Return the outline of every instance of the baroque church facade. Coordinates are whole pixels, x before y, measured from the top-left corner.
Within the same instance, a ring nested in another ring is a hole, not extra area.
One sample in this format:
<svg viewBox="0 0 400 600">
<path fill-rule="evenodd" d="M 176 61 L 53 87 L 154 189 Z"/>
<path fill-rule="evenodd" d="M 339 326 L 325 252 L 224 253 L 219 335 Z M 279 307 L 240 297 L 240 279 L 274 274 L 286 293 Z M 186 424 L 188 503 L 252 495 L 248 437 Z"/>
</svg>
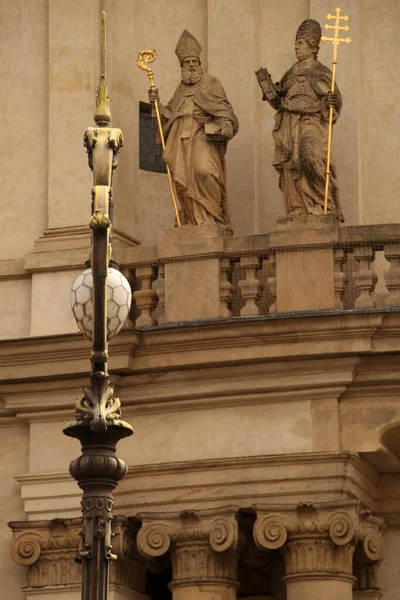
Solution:
<svg viewBox="0 0 400 600">
<path fill-rule="evenodd" d="M 400 535 L 400 411 L 399 407 L 400 249 L 399 171 L 396 159 L 400 151 L 397 52 L 400 9 L 397 0 L 343 0 L 342 13 L 348 16 L 350 42 L 338 48 L 337 82 L 344 103 L 332 135 L 344 223 L 330 215 L 287 217 L 274 162 L 274 110 L 263 99 L 254 72 L 265 66 L 275 82 L 295 64 L 295 38 L 300 22 L 312 18 L 324 25 L 336 8 L 326 0 L 270 1 L 218 0 L 68 0 L 3 0 L 0 10 L 3 103 L 2 186 L 5 210 L 0 259 L 1 338 L 0 343 L 1 553 L 0 576 L 4 597 L 19 600 L 79 600 L 82 568 L 74 559 L 81 547 L 81 492 L 67 468 L 80 451 L 78 444 L 61 431 L 73 417 L 74 403 L 88 381 L 91 346 L 79 333 L 70 307 L 70 288 L 89 257 L 92 177 L 82 143 L 83 132 L 92 124 L 99 70 L 100 11 L 107 11 L 107 73 L 113 126 L 121 128 L 124 140 L 113 182 L 113 258 L 132 286 L 134 304 L 122 330 L 109 344 L 110 379 L 121 401 L 123 418 L 134 427 L 135 434 L 119 443 L 118 452 L 129 468 L 114 494 L 113 551 L 119 558 L 110 568 L 110 600 L 205 599 L 304 600 L 312 595 L 330 600 L 397 600 L 398 594 Z M 176 227 L 167 174 L 161 168 L 143 166 L 157 127 L 148 105 L 148 78 L 136 65 L 138 52 L 155 47 L 158 55 L 152 67 L 161 102 L 168 102 L 180 81 L 180 66 L 173 50 L 186 28 L 200 42 L 202 69 L 220 82 L 240 124 L 226 151 L 227 198 L 233 235 L 225 235 L 219 223 Z M 332 43 L 321 41 L 318 60 L 331 69 Z"/>
</svg>

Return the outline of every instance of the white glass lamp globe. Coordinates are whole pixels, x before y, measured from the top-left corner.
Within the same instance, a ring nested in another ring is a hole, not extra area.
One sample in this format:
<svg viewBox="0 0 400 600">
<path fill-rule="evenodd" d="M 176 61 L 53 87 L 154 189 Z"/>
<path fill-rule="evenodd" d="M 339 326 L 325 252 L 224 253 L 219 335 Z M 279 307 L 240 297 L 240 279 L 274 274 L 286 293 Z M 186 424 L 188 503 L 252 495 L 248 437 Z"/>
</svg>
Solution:
<svg viewBox="0 0 400 600">
<path fill-rule="evenodd" d="M 132 297 L 130 286 L 128 281 L 117 269 L 109 268 L 107 278 L 107 339 L 109 340 L 119 333 L 129 313 Z M 72 285 L 70 298 L 71 306 L 79 329 L 87 338 L 92 339 L 93 325 L 93 304 L 92 300 L 93 284 L 93 277 L 90 267 L 77 277 Z"/>
</svg>

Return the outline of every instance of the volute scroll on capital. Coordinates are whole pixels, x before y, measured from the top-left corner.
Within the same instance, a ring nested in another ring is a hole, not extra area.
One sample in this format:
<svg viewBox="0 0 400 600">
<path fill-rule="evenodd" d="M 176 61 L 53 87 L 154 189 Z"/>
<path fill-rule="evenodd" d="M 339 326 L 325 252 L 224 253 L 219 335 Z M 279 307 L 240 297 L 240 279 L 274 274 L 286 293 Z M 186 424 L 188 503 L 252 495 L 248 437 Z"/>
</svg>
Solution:
<svg viewBox="0 0 400 600">
<path fill-rule="evenodd" d="M 290 519 L 285 515 L 276 513 L 265 515 L 258 515 L 253 530 L 254 541 L 259 549 L 266 549 L 273 550 L 281 548 L 286 543 L 288 534 L 288 528 L 290 525 Z"/>
<path fill-rule="evenodd" d="M 384 555 L 384 542 L 383 538 L 384 520 L 375 517 L 367 516 L 360 526 L 359 537 L 360 541 L 357 547 L 355 556 L 358 561 L 364 564 L 371 564 L 381 560 Z"/>
<path fill-rule="evenodd" d="M 127 563 L 133 560 L 143 560 L 139 555 L 137 550 L 136 541 L 138 527 L 137 524 L 122 516 L 114 516 L 112 523 L 112 541 L 113 551 L 118 557 L 118 561 L 122 563 Z"/>
<path fill-rule="evenodd" d="M 175 534 L 174 528 L 167 524 L 159 522 L 161 523 L 144 523 L 137 536 L 137 544 L 140 554 L 147 558 L 152 558 L 159 557 L 166 553 L 169 549 L 173 538 Z"/>
<path fill-rule="evenodd" d="M 39 531 L 33 530 L 26 530 L 14 535 L 10 550 L 11 556 L 16 563 L 23 566 L 29 566 L 35 563 L 39 559 L 43 549 L 45 547 L 47 539 L 45 535 Z"/>
<path fill-rule="evenodd" d="M 331 515 L 328 520 L 330 537 L 334 544 L 338 546 L 342 546 L 347 544 L 354 540 L 357 532 L 356 523 L 356 515 L 345 511 L 339 511 Z"/>
<path fill-rule="evenodd" d="M 157 514 L 141 514 L 137 516 L 142 522 L 142 526 L 138 533 L 137 542 L 139 552 L 147 558 L 159 557 L 166 553 L 172 544 L 181 544 L 187 542 L 204 541 L 208 540 L 211 547 L 215 552 L 224 552 L 231 549 L 236 549 L 238 542 L 238 528 L 236 515 L 237 509 L 229 510 L 224 514 L 221 510 L 215 511 L 213 516 L 210 511 L 183 511 L 179 513 L 165 514 L 165 518 Z"/>
<path fill-rule="evenodd" d="M 360 538 L 359 524 L 360 520 L 360 513 L 358 501 L 345 501 L 341 503 L 311 504 L 302 504 L 295 506 L 284 506 L 278 511 L 272 507 L 257 505 L 253 507 L 257 514 L 257 519 L 254 525 L 253 533 L 255 542 L 259 548 L 270 549 L 277 549 L 282 547 L 288 539 L 307 537 L 323 536 L 330 539 L 336 546 L 343 546 L 350 543 L 355 544 Z"/>
</svg>

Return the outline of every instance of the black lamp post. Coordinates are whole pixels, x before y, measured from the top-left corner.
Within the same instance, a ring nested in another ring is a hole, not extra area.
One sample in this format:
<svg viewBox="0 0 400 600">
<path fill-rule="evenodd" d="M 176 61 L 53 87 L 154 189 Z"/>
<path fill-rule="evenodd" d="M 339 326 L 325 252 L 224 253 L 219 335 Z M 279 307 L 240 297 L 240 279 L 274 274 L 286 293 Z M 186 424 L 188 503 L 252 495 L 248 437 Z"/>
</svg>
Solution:
<svg viewBox="0 0 400 600">
<path fill-rule="evenodd" d="M 93 319 L 90 387 L 84 389 L 84 396 L 77 401 L 75 412 L 76 420 L 65 427 L 64 433 L 79 440 L 82 446 L 82 454 L 70 464 L 70 472 L 83 492 L 82 502 L 83 522 L 82 548 L 76 560 L 82 563 L 82 600 L 107 600 L 108 591 L 109 564 L 117 558 L 112 552 L 111 529 L 113 500 L 112 492 L 126 472 L 126 464 L 116 456 L 116 446 L 119 440 L 131 435 L 134 431 L 130 425 L 121 420 L 120 403 L 110 385 L 108 371 L 107 314 L 107 277 L 111 253 L 112 174 L 117 165 L 117 156 L 123 142 L 122 133 L 119 129 L 111 128 L 111 115 L 109 109 L 105 65 L 106 16 L 102 12 L 101 74 L 97 97 L 97 109 L 94 116 L 96 126 L 85 131 L 84 141 L 89 157 L 89 165 L 93 171 L 92 216 L 90 224 L 92 241 L 90 258 L 93 281 L 92 308 Z"/>
</svg>

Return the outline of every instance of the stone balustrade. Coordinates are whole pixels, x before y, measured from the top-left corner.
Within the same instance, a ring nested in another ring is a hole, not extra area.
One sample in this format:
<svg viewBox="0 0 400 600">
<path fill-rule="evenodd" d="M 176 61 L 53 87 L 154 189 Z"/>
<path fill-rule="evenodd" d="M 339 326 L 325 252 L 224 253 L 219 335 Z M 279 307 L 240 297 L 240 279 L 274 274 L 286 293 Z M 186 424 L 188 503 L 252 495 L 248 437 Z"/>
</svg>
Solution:
<svg viewBox="0 0 400 600">
<path fill-rule="evenodd" d="M 135 282 L 134 297 L 136 304 L 136 328 L 184 322 L 209 321 L 231 318 L 271 317 L 288 314 L 374 309 L 387 310 L 400 309 L 400 224 L 339 227 L 329 216 L 302 220 L 281 219 L 275 231 L 268 234 L 237 237 L 226 237 L 219 226 L 185 227 L 166 232 L 165 240 L 157 246 L 128 248 L 122 250 L 118 258 Z"/>
</svg>

